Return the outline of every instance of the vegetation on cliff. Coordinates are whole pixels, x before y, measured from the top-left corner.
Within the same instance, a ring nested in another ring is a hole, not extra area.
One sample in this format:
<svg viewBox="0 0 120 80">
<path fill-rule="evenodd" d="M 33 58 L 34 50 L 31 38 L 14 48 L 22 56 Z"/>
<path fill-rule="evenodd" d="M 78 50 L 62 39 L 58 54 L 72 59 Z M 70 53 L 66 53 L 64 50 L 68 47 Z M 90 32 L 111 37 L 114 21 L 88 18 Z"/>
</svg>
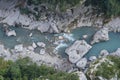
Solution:
<svg viewBox="0 0 120 80">
<path fill-rule="evenodd" d="M 41 4 L 45 4 L 43 3 L 47 4 L 51 4 L 49 5 L 53 8 L 56 8 L 58 6 L 62 12 L 63 11 L 66 10 L 66 9 L 74 6 L 80 3 L 80 1 L 83 1 L 81 0 L 28 0 L 28 2 L 27 2 L 29 5 L 34 4 L 36 5 Z"/>
<path fill-rule="evenodd" d="M 120 0 L 86 0 L 86 2 L 89 6 L 90 4 L 95 7 L 97 7 L 95 8 L 99 11 L 97 12 L 103 12 L 108 16 L 113 16 L 111 15 L 116 16 L 120 15 Z M 39 5 L 37 4 L 47 3 L 54 6 L 55 8 L 58 4 L 60 8 L 62 10 L 64 10 L 68 8 L 72 7 L 80 3 L 80 1 L 84 1 L 82 0 L 28 0 L 28 2 L 26 2 L 30 5 L 31 4 Z"/>
<path fill-rule="evenodd" d="M 0 80 L 48 80 L 46 79 L 53 80 L 79 80 L 77 75 L 76 74 L 64 72 L 58 71 L 51 67 L 48 67 L 44 65 L 39 66 L 35 63 L 34 63 L 28 58 L 20 59 L 15 62 L 9 61 L 4 61 L 1 57 L 0 59 Z"/>
<path fill-rule="evenodd" d="M 108 56 L 105 58 L 97 59 L 95 62 L 91 63 L 91 64 L 87 72 L 87 76 L 89 76 L 91 80 L 99 80 L 100 76 L 101 77 L 105 79 L 110 80 L 112 77 L 113 79 L 117 78 L 117 80 L 119 80 L 120 78 L 120 57 L 116 56 Z"/>
<path fill-rule="evenodd" d="M 103 12 L 105 15 L 110 16 L 119 16 L 120 14 L 120 0 L 86 0 L 86 4 L 88 5 L 92 4 L 91 5 L 95 7 L 95 8 L 98 12 L 99 13 Z"/>
</svg>

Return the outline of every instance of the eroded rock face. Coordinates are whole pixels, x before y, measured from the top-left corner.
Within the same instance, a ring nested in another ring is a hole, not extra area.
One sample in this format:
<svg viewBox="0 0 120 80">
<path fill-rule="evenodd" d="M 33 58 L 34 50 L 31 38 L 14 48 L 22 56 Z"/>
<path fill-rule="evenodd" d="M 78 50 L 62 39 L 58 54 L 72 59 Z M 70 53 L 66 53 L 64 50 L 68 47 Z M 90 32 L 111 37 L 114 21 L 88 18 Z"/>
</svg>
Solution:
<svg viewBox="0 0 120 80">
<path fill-rule="evenodd" d="M 93 42 L 92 40 L 91 44 L 97 43 L 101 41 L 105 41 L 109 40 L 109 36 L 108 32 L 109 32 L 108 28 L 103 28 L 101 29 L 95 33 L 95 34 L 93 38 Z"/>
<path fill-rule="evenodd" d="M 105 27 L 109 28 L 110 31 L 119 32 L 120 32 L 120 18 L 118 17 L 116 18 L 114 18 L 105 25 Z"/>
<path fill-rule="evenodd" d="M 65 51 L 69 57 L 69 61 L 72 63 L 75 63 L 81 59 L 81 58 L 93 47 L 88 44 L 87 43 L 86 41 L 82 40 L 78 40 L 74 42 L 73 45 L 72 44 L 69 48 L 68 47 Z"/>
</svg>

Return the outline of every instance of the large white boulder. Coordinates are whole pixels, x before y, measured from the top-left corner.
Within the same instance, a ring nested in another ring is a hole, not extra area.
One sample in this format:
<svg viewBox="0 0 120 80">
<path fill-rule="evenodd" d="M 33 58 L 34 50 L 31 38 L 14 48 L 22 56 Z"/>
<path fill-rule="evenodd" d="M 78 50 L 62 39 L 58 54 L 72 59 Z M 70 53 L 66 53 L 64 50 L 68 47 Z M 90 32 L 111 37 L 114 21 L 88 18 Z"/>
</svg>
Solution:
<svg viewBox="0 0 120 80">
<path fill-rule="evenodd" d="M 77 67 L 83 69 L 86 67 L 87 63 L 87 59 L 85 58 L 83 58 L 79 60 L 76 64 Z"/>
<path fill-rule="evenodd" d="M 105 41 L 109 40 L 109 36 L 108 32 L 109 32 L 108 28 L 103 28 L 101 29 L 95 33 L 95 35 L 93 37 L 93 42 L 92 40 L 91 44 L 97 43 L 101 41 Z"/>
<path fill-rule="evenodd" d="M 93 47 L 88 44 L 87 43 L 86 41 L 82 40 L 78 40 L 74 42 L 73 45 L 72 45 L 64 51 L 68 54 L 70 62 L 73 63 L 75 63 L 81 59 L 81 58 Z"/>
<path fill-rule="evenodd" d="M 16 34 L 15 30 L 9 30 L 11 31 L 6 31 L 6 35 L 9 36 L 16 36 Z"/>
</svg>

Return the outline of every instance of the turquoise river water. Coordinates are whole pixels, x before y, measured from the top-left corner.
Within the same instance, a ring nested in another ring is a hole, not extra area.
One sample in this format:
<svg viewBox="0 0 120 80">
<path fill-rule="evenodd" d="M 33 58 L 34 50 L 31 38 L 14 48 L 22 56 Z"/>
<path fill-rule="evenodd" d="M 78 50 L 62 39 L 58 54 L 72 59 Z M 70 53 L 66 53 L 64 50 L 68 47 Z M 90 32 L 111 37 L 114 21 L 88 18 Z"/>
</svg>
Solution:
<svg viewBox="0 0 120 80">
<path fill-rule="evenodd" d="M 85 39 L 89 44 L 92 39 L 93 35 L 97 30 L 98 29 L 87 27 L 77 28 L 73 30 L 72 30 L 70 34 L 66 33 L 56 34 L 51 34 L 45 33 L 43 34 L 36 30 L 32 30 L 32 31 L 18 27 L 8 27 L 11 29 L 15 30 L 17 35 L 16 37 L 12 36 L 10 37 L 6 36 L 4 31 L 2 27 L 2 25 L 0 25 L 0 43 L 4 44 L 6 48 L 14 48 L 15 45 L 20 44 L 24 44 L 24 46 L 27 46 L 32 44 L 32 42 L 38 42 L 42 41 L 42 42 L 46 43 L 47 47 L 47 49 L 51 50 L 50 49 L 51 47 L 55 47 L 55 48 L 58 52 L 58 53 L 64 57 L 66 57 L 66 55 L 64 51 L 67 47 L 71 45 L 75 40 L 81 40 L 83 39 L 82 36 L 87 34 L 88 35 L 87 39 Z M 110 52 L 116 51 L 118 47 L 119 49 L 120 47 L 120 33 L 118 33 L 110 32 L 109 34 L 110 40 L 105 42 L 102 42 L 92 45 L 92 49 L 84 56 L 87 57 L 87 58 L 91 56 L 98 56 L 101 50 L 105 49 L 109 51 Z M 63 37 L 67 39 L 67 42 L 66 40 L 60 41 L 62 42 L 58 45 L 53 44 L 55 40 L 56 35 L 57 36 L 61 36 L 59 35 L 65 36 Z M 29 35 L 31 33 L 33 34 L 31 38 Z"/>
</svg>

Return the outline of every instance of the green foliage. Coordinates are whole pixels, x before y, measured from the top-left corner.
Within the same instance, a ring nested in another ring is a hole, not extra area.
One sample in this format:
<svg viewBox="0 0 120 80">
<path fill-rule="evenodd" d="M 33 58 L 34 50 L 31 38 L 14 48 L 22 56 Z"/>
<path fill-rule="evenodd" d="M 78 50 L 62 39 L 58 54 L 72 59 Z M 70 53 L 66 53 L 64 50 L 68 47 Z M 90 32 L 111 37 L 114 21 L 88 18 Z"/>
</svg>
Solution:
<svg viewBox="0 0 120 80">
<path fill-rule="evenodd" d="M 31 12 L 31 10 L 30 12 L 28 8 L 20 8 L 20 13 L 23 14 L 30 14 Z"/>
<path fill-rule="evenodd" d="M 111 15 L 115 16 L 119 16 L 120 14 L 120 0 L 87 0 L 86 3 L 86 5 L 90 5 L 90 4 L 95 7 L 98 11 L 100 14 L 101 12 L 105 13 L 106 16 L 113 16 Z"/>
<path fill-rule="evenodd" d="M 12 79 L 15 79 L 20 78 L 21 75 L 20 68 L 17 64 L 13 63 L 8 69 L 6 76 L 8 76 Z"/>
<path fill-rule="evenodd" d="M 110 79 L 115 76 L 116 69 L 117 68 L 113 65 L 110 66 L 109 63 L 105 63 L 105 62 L 100 65 L 103 65 L 98 67 L 98 71 L 96 71 L 96 76 L 101 76 L 107 79 Z M 115 67 L 115 71 L 114 69 Z"/>
<path fill-rule="evenodd" d="M 118 15 L 119 17 L 120 13 L 120 0 L 110 0 L 108 1 L 107 10 L 108 8 L 107 13 L 109 15 L 114 15 L 114 16 Z"/>
<path fill-rule="evenodd" d="M 78 5 L 81 0 L 28 0 L 27 4 L 29 5 L 33 4 L 36 5 L 44 3 L 49 4 L 51 6 L 53 7 L 51 8 L 55 8 L 58 4 L 59 6 L 61 11 L 65 11 L 68 7 L 72 7 L 76 5 L 77 3 Z"/>
<path fill-rule="evenodd" d="M 13 63 L 10 61 L 4 61 L 4 59 L 2 58 L 0 58 L 0 75 L 5 75 L 6 71 L 7 73 L 8 67 Z"/>
<path fill-rule="evenodd" d="M 87 72 L 87 76 L 89 77 L 89 75 L 93 75 L 94 77 L 92 78 L 96 79 L 94 78 L 98 78 L 98 76 L 102 76 L 104 78 L 108 79 L 108 80 L 116 76 L 114 75 L 118 75 L 117 76 L 120 80 L 120 57 L 116 56 L 108 56 L 106 57 L 107 61 L 106 59 L 105 61 L 101 63 L 100 61 L 102 58 L 95 61 L 96 62 L 91 63 L 91 65 Z M 95 67 L 95 65 L 99 65 L 95 68 L 97 69 L 95 70 L 92 72 L 91 72 Z M 100 65 L 97 64 L 102 63 Z"/>
<path fill-rule="evenodd" d="M 78 76 L 76 74 L 70 73 L 65 72 L 57 71 L 53 68 L 52 67 L 48 67 L 44 65 L 39 66 L 35 63 L 34 63 L 28 58 L 26 58 L 20 59 L 15 62 L 8 61 L 4 61 L 4 60 L 0 58 L 0 64 L 3 64 L 1 65 L 0 66 L 0 74 L 1 72 L 0 76 L 0 80 L 47 80 L 45 79 L 54 80 L 78 80 Z"/>
</svg>

